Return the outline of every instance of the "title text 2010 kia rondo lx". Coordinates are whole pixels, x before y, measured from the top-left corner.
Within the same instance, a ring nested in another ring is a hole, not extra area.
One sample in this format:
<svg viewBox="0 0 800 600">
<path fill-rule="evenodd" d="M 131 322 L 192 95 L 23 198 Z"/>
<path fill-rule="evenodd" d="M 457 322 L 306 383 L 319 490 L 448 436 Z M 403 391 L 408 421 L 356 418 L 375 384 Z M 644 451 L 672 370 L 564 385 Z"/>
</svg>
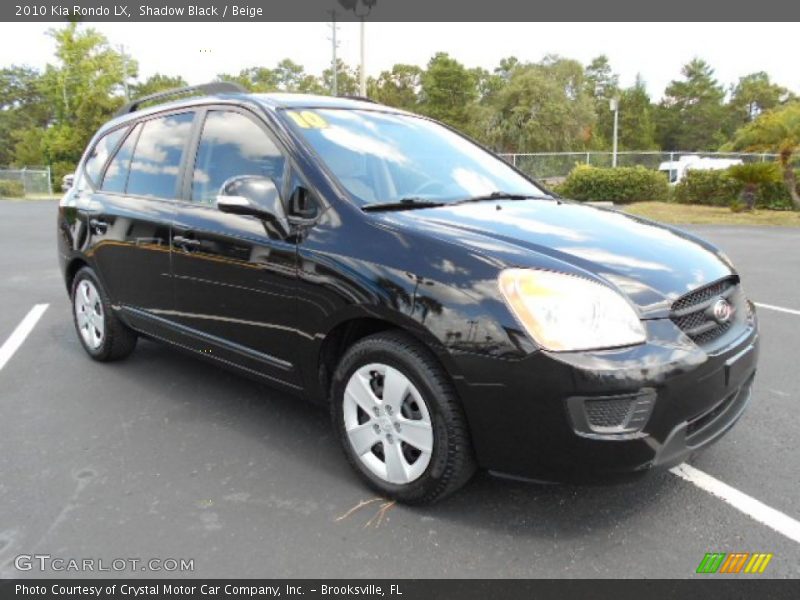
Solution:
<svg viewBox="0 0 800 600">
<path fill-rule="evenodd" d="M 330 406 L 333 424 L 349 462 L 365 481 L 384 495 L 409 503 L 429 503 L 457 490 L 479 467 L 500 474 L 546 481 L 601 479 L 677 464 L 727 431 L 742 413 L 749 399 L 758 356 L 756 315 L 728 258 L 714 247 L 686 233 L 637 218 L 560 199 L 493 154 L 435 121 L 363 100 L 283 94 L 256 95 L 237 92 L 230 83 L 195 87 L 204 94 L 145 108 L 133 102 L 94 136 L 59 210 L 59 259 L 73 303 L 75 328 L 88 355 L 101 362 L 122 358 L 133 350 L 138 335 L 160 340 Z"/>
</svg>

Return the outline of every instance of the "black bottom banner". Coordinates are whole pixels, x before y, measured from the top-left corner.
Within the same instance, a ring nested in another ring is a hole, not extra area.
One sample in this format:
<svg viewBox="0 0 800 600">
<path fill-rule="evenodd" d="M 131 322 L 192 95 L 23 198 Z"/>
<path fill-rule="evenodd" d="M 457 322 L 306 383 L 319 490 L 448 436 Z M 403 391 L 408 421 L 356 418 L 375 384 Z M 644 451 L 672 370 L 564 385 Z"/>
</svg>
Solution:
<svg viewBox="0 0 800 600">
<path fill-rule="evenodd" d="M 3 580 L 0 584 L 0 600 L 20 599 L 73 600 L 83 598 L 108 600 L 193 599 L 224 600 L 262 600 L 276 598 L 300 598 L 312 600 L 323 598 L 362 598 L 366 599 L 393 598 L 401 600 L 433 599 L 486 600 L 512 599 L 567 600 L 582 598 L 620 600 L 631 598 L 651 600 L 701 597 L 705 600 L 712 598 L 800 598 L 800 583 L 796 580 L 772 580 L 705 578 L 689 580 L 406 580 L 281 580 L 235 579 L 215 580 L 100 580 L 83 579 L 61 580 Z"/>
</svg>

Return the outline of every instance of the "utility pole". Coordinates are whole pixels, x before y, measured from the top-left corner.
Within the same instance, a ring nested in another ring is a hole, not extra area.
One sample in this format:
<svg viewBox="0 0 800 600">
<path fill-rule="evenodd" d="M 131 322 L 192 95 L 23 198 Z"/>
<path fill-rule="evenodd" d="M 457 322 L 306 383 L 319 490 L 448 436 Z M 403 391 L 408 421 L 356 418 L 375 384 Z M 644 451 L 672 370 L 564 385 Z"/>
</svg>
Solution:
<svg viewBox="0 0 800 600">
<path fill-rule="evenodd" d="M 356 17 L 360 19 L 360 62 L 359 95 L 366 97 L 367 93 L 366 84 L 366 66 L 365 29 L 365 20 L 370 13 L 373 7 L 377 4 L 377 0 L 338 0 L 339 4 L 348 11 L 352 11 Z"/>
<path fill-rule="evenodd" d="M 613 131 L 613 144 L 612 165 L 613 169 L 617 167 L 618 151 L 618 126 L 619 104 L 619 97 L 610 98 L 610 109 L 614 112 Z"/>
<path fill-rule="evenodd" d="M 124 94 L 126 102 L 130 101 L 130 97 L 129 93 L 128 82 L 127 56 L 125 53 L 125 45 L 120 45 L 119 47 L 122 59 L 123 78 L 123 82 Z"/>
<path fill-rule="evenodd" d="M 62 97 L 63 97 L 64 111 L 65 115 L 69 113 L 69 105 L 67 91 L 67 66 L 65 63 L 64 72 L 61 77 Z"/>
<path fill-rule="evenodd" d="M 337 44 L 337 34 L 336 13 L 335 9 L 330 11 L 331 19 L 331 25 L 332 33 L 331 37 L 332 43 L 332 60 L 331 64 L 332 78 L 332 87 L 331 92 L 333 96 L 338 96 L 338 77 Z"/>
<path fill-rule="evenodd" d="M 365 53 L 365 19 L 366 15 L 362 15 L 360 18 L 360 72 L 359 95 L 363 97 L 367 97 L 366 80 Z"/>
</svg>

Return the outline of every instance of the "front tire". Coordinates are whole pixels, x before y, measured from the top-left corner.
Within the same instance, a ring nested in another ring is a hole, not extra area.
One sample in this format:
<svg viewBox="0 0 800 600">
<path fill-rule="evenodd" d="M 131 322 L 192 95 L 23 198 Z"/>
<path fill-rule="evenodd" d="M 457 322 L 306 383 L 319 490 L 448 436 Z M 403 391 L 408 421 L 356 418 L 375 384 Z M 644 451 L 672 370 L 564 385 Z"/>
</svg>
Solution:
<svg viewBox="0 0 800 600">
<path fill-rule="evenodd" d="M 380 494 L 408 504 L 426 504 L 435 502 L 454 492 L 468 482 L 476 468 L 465 418 L 454 387 L 435 357 L 425 347 L 401 332 L 377 333 L 361 340 L 347 351 L 335 371 L 331 391 L 332 420 L 348 461 L 366 482 Z"/>
<path fill-rule="evenodd" d="M 72 290 L 73 318 L 77 334 L 82 345 L 92 359 L 103 362 L 118 360 L 127 356 L 134 350 L 137 340 L 137 334 L 123 324 L 114 313 L 107 295 L 93 270 L 88 267 L 83 267 L 77 273 L 73 281 Z"/>
</svg>

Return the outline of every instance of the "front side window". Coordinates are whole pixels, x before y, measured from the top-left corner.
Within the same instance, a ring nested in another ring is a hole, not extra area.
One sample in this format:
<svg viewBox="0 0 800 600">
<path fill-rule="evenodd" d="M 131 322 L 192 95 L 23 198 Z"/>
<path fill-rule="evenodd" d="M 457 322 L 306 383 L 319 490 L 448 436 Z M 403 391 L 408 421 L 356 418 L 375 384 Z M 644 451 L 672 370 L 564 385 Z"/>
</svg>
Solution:
<svg viewBox="0 0 800 600">
<path fill-rule="evenodd" d="M 252 120 L 241 113 L 229 111 L 209 111 L 204 124 L 196 157 L 192 185 L 192 200 L 200 203 L 213 204 L 223 184 L 230 178 L 245 175 L 255 175 L 273 179 L 279 190 L 281 187 L 286 160 L 276 145 L 265 132 Z"/>
<path fill-rule="evenodd" d="M 178 192 L 178 182 L 180 167 L 184 150 L 190 135 L 194 113 L 183 113 L 153 119 L 146 121 L 136 144 L 128 176 L 127 193 L 131 195 L 151 196 L 169 199 L 175 198 Z"/>
<path fill-rule="evenodd" d="M 110 132 L 102 137 L 95 145 L 90 155 L 87 159 L 84 168 L 84 172 L 89 178 L 94 185 L 98 184 L 103 169 L 109 156 L 114 150 L 120 140 L 127 130 L 125 126 Z"/>
<path fill-rule="evenodd" d="M 340 182 L 360 204 L 394 202 L 412 198 L 446 203 L 495 192 L 541 196 L 547 194 L 499 158 L 437 123 L 416 116 L 365 110 L 337 109 L 283 110 L 287 122 L 309 144 Z"/>
</svg>

